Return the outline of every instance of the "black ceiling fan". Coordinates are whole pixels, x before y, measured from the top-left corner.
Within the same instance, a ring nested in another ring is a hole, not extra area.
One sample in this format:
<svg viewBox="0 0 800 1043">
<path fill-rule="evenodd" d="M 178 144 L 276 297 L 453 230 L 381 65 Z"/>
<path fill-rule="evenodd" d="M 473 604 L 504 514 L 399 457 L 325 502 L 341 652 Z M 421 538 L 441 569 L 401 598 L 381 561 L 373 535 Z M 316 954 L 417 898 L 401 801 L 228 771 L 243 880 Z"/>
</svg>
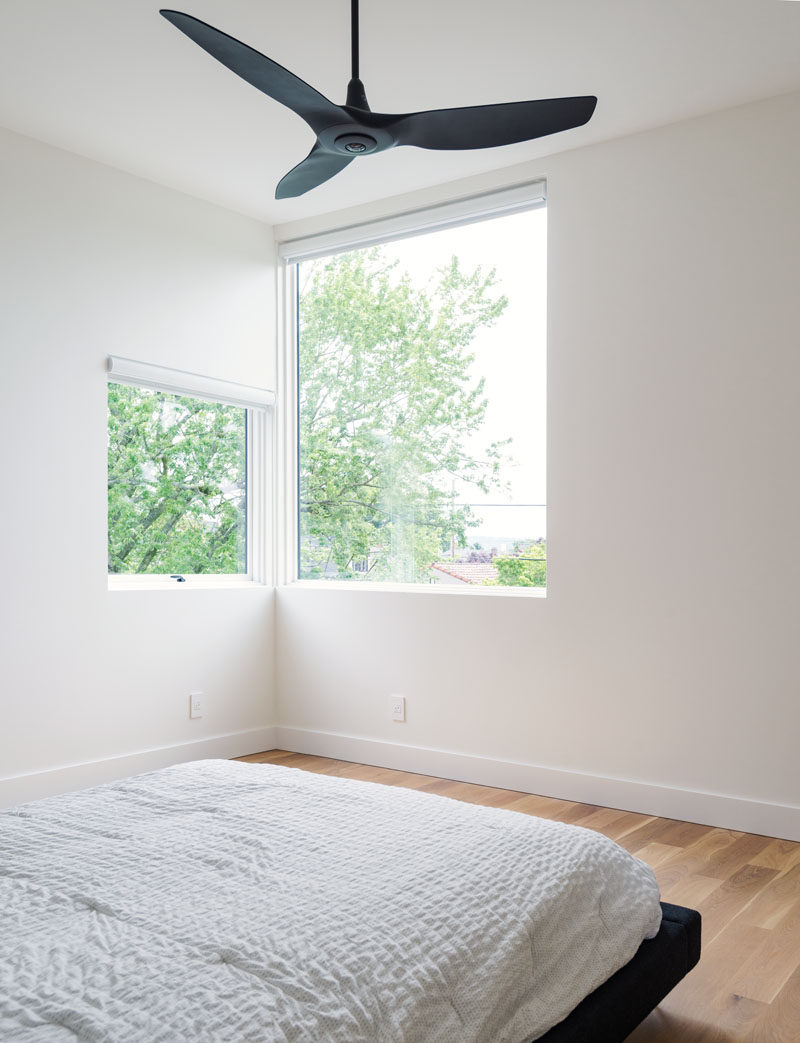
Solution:
<svg viewBox="0 0 800 1043">
<path fill-rule="evenodd" d="M 167 9 L 159 11 L 163 16 L 203 49 L 249 83 L 298 114 L 318 136 L 310 154 L 281 179 L 274 194 L 278 199 L 299 196 L 330 179 L 358 157 L 405 144 L 433 150 L 467 150 L 494 147 L 525 141 L 581 126 L 590 120 L 598 100 L 593 95 L 434 110 L 402 114 L 387 114 L 371 112 L 359 74 L 358 0 L 351 0 L 352 76 L 344 105 L 337 105 L 282 66 L 225 33 L 185 13 Z"/>
</svg>

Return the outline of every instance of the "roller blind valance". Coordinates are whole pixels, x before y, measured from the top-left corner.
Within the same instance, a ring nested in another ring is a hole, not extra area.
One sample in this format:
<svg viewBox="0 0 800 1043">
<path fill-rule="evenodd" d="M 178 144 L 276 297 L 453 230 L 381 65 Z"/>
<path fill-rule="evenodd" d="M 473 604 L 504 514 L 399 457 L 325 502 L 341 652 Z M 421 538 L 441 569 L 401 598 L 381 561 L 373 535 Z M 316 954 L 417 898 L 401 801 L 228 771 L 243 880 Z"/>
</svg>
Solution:
<svg viewBox="0 0 800 1043">
<path fill-rule="evenodd" d="M 278 255 L 285 263 L 292 264 L 316 258 L 458 226 L 464 223 L 490 219 L 544 206 L 546 202 L 546 181 L 538 180 L 485 193 L 457 199 L 428 207 L 411 210 L 386 218 L 351 225 L 303 237 L 289 238 L 278 243 Z"/>
<path fill-rule="evenodd" d="M 198 374 L 115 356 L 108 356 L 107 363 L 108 379 L 114 382 L 146 387 L 173 394 L 189 395 L 203 399 L 251 409 L 266 409 L 275 405 L 276 396 L 274 391 Z"/>
</svg>

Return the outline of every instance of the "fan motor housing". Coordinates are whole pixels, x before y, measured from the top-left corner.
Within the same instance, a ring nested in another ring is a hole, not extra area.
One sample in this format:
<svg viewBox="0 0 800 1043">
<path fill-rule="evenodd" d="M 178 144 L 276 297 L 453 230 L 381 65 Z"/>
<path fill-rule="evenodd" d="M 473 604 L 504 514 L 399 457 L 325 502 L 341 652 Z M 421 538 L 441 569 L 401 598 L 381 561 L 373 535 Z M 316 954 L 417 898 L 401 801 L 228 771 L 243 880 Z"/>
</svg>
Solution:
<svg viewBox="0 0 800 1043">
<path fill-rule="evenodd" d="M 355 155 L 365 154 L 376 150 L 378 144 L 376 140 L 369 135 L 352 133 L 342 135 L 335 139 L 334 146 L 340 151 Z"/>
<path fill-rule="evenodd" d="M 331 126 L 320 132 L 318 136 L 319 144 L 327 151 L 353 158 L 391 148 L 395 141 L 388 132 L 379 127 L 363 127 L 356 124 Z"/>
</svg>

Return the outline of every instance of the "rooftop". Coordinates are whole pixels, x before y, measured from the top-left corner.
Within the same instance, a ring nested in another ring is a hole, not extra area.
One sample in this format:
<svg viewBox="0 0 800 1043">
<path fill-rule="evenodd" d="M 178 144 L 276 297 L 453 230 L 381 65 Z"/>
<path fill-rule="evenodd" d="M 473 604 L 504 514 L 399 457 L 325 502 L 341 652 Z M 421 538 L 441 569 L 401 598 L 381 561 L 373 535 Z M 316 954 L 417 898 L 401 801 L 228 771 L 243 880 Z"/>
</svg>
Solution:
<svg viewBox="0 0 800 1043">
<path fill-rule="evenodd" d="M 448 561 L 434 563 L 431 568 L 461 582 L 473 584 L 480 584 L 487 580 L 496 580 L 499 573 L 493 564 L 486 562 L 470 562 Z"/>
</svg>

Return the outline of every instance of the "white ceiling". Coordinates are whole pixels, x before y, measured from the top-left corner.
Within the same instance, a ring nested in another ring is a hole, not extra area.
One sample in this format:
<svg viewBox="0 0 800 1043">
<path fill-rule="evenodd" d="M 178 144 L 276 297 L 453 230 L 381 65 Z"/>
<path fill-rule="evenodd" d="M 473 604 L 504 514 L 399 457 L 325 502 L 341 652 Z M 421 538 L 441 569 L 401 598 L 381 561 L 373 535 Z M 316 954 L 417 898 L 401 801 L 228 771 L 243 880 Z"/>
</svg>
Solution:
<svg viewBox="0 0 800 1043">
<path fill-rule="evenodd" d="M 535 142 L 475 152 L 444 153 L 404 148 L 360 159 L 332 181 L 296 200 L 274 201 L 274 188 L 281 176 L 307 154 L 315 137 L 300 119 L 232 74 L 160 17 L 156 0 L 0 0 L 0 125 L 272 223 L 285 222 L 523 162 L 535 157 L 800 88 L 800 2 L 779 0 L 361 0 L 361 75 L 373 110 L 393 112 L 592 93 L 600 98 L 595 116 L 588 126 Z M 172 4 L 246 42 L 288 68 L 335 101 L 343 102 L 349 73 L 349 0 L 169 0 Z"/>
</svg>

